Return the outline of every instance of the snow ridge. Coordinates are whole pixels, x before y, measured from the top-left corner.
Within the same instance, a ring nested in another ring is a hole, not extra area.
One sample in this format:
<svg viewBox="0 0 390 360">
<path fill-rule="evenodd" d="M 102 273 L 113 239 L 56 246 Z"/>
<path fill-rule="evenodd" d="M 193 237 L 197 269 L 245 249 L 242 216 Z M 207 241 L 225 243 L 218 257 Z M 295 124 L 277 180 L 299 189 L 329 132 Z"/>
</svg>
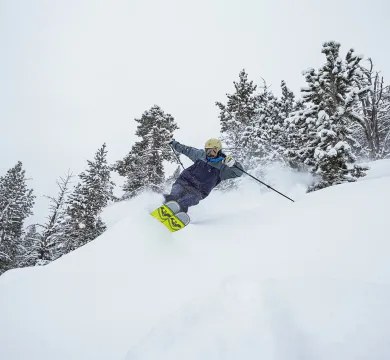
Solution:
<svg viewBox="0 0 390 360">
<path fill-rule="evenodd" d="M 267 172 L 266 181 L 297 201 L 292 203 L 247 178 L 237 191 L 214 193 L 189 212 L 194 223 L 173 235 L 147 213 L 162 201 L 157 195 L 144 194 L 131 201 L 119 203 L 107 208 L 103 215 L 109 229 L 92 242 L 44 267 L 11 270 L 0 277 L 0 359 L 60 360 L 210 359 L 357 359 L 384 359 L 390 356 L 388 337 L 390 326 L 390 287 L 388 213 L 385 207 L 390 201 L 390 176 L 388 160 L 374 163 L 368 177 L 354 183 L 335 186 L 308 194 L 303 193 L 309 178 L 276 167 Z"/>
</svg>

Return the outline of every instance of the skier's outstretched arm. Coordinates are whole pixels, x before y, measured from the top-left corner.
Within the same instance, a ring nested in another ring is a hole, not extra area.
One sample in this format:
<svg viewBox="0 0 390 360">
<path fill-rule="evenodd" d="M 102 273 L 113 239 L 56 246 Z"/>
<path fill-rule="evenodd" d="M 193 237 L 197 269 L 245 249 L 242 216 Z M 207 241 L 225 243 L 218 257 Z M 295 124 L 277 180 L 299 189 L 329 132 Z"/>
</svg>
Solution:
<svg viewBox="0 0 390 360">
<path fill-rule="evenodd" d="M 174 140 L 173 139 L 170 143 L 170 144 L 176 151 L 190 158 L 194 162 L 198 159 L 203 157 L 205 153 L 205 151 L 204 150 L 198 149 L 188 146 L 181 144 L 178 142 Z"/>
<path fill-rule="evenodd" d="M 243 172 L 240 169 L 244 170 L 242 164 L 237 161 L 233 160 L 230 156 L 227 156 L 223 161 L 224 165 L 225 165 L 221 171 L 221 180 L 225 180 L 242 176 Z"/>
</svg>

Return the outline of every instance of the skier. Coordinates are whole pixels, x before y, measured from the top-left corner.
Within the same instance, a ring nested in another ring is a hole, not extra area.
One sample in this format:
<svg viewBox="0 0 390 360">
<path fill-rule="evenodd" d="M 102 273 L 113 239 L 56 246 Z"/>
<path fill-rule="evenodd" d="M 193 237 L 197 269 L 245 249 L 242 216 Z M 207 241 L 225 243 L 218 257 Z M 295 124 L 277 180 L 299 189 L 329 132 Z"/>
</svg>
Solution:
<svg viewBox="0 0 390 360">
<path fill-rule="evenodd" d="M 239 169 L 243 169 L 240 163 L 222 153 L 222 145 L 220 140 L 213 138 L 206 141 L 204 150 L 183 145 L 176 141 L 170 136 L 167 142 L 176 151 L 190 158 L 195 163 L 183 171 L 173 185 L 169 195 L 164 195 L 166 202 L 171 201 L 175 201 L 180 205 L 181 211 L 187 213 L 188 207 L 196 205 L 203 199 L 207 197 L 213 188 L 222 181 L 233 178 L 239 177 L 244 173 Z"/>
</svg>

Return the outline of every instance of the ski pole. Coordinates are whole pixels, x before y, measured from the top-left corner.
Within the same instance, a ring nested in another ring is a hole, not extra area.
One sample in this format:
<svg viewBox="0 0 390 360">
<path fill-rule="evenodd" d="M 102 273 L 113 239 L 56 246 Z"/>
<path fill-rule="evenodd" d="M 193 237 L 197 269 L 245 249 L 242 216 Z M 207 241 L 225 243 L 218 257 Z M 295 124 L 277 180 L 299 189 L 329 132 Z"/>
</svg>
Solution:
<svg viewBox="0 0 390 360">
<path fill-rule="evenodd" d="M 170 143 L 169 145 L 173 152 L 176 158 L 180 164 L 183 168 L 184 169 L 185 169 L 184 166 L 181 161 L 179 157 L 176 153 L 172 145 Z"/>
<path fill-rule="evenodd" d="M 280 192 L 268 185 L 261 181 L 244 170 L 240 168 L 235 165 L 232 166 L 238 169 L 255 180 L 272 190 L 283 196 L 293 202 L 295 201 L 293 200 L 287 196 Z"/>
</svg>

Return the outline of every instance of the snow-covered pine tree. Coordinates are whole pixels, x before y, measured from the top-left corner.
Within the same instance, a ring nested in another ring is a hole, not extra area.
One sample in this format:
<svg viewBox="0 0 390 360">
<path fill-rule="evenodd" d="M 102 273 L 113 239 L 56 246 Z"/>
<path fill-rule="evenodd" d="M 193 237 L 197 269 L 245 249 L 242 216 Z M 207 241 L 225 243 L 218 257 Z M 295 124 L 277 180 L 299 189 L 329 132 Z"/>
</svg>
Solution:
<svg viewBox="0 0 390 360">
<path fill-rule="evenodd" d="M 32 215 L 32 209 L 35 197 L 32 189 L 28 189 L 26 184 L 25 171 L 22 167 L 22 162 L 19 161 L 15 166 L 7 171 L 6 175 L 0 178 L 0 274 L 12 268 L 18 267 L 17 258 L 18 254 L 24 251 L 22 243 L 23 229 L 24 220 L 30 215 Z"/>
<path fill-rule="evenodd" d="M 263 92 L 259 94 L 258 101 L 257 117 L 254 120 L 253 127 L 247 127 L 246 131 L 243 135 L 244 142 L 249 150 L 250 160 L 246 160 L 249 165 L 250 163 L 250 168 L 260 165 L 264 165 L 278 158 L 277 147 L 278 149 L 277 136 L 281 130 L 279 126 L 281 122 L 280 114 L 278 106 L 278 100 L 264 82 Z"/>
<path fill-rule="evenodd" d="M 97 152 L 93 161 L 88 161 L 88 169 L 79 175 L 80 181 L 66 202 L 66 215 L 64 223 L 60 225 L 65 227 L 65 239 L 66 245 L 63 249 L 62 255 L 76 249 L 81 246 L 91 241 L 100 235 L 105 231 L 106 227 L 100 217 L 100 213 L 105 206 L 107 206 L 108 202 L 113 199 L 113 192 L 114 184 L 110 179 L 110 168 L 107 163 L 107 156 L 106 144 L 104 144 Z"/>
<path fill-rule="evenodd" d="M 134 144 L 131 150 L 126 157 L 122 160 L 117 161 L 116 164 L 112 167 L 114 171 L 116 171 L 122 176 L 127 178 L 122 188 L 124 192 L 123 199 L 127 199 L 135 196 L 144 189 L 145 171 L 142 160 L 143 158 L 137 155 L 145 151 L 145 142 L 140 141 Z"/>
<path fill-rule="evenodd" d="M 309 105 L 290 114 L 290 117 L 285 120 L 287 127 L 287 146 L 285 152 L 285 154 L 289 161 L 291 167 L 298 169 L 304 169 L 302 168 L 313 166 L 314 162 L 312 159 L 314 150 L 320 140 L 315 135 L 314 129 L 315 119 L 317 115 L 317 106 Z"/>
<path fill-rule="evenodd" d="M 268 141 L 267 157 L 268 161 L 274 161 L 285 162 L 285 151 L 289 148 L 288 139 L 288 125 L 285 121 L 291 114 L 293 112 L 301 108 L 301 104 L 295 101 L 295 94 L 287 87 L 286 83 L 282 79 L 281 84 L 281 89 L 282 95 L 280 100 L 269 91 L 264 91 L 264 95 L 262 97 L 264 100 L 260 102 L 260 114 L 264 114 L 263 119 L 263 128 L 260 136 L 267 137 Z"/>
<path fill-rule="evenodd" d="M 227 94 L 228 100 L 226 105 L 219 102 L 216 103 L 220 110 L 219 118 L 221 123 L 221 131 L 223 135 L 225 143 L 231 148 L 230 153 L 241 160 L 245 167 L 253 170 L 260 165 L 277 160 L 283 160 L 284 152 L 287 147 L 287 126 L 284 121 L 294 109 L 295 111 L 302 106 L 295 101 L 295 97 L 292 91 L 288 89 L 284 81 L 281 82 L 282 92 L 282 96 L 280 100 L 274 95 L 267 85 L 265 81 L 260 92 L 257 92 L 257 85 L 253 85 L 253 81 L 248 81 L 248 76 L 244 69 L 239 73 L 239 82 L 234 82 L 236 92 L 233 94 Z"/>
<path fill-rule="evenodd" d="M 285 120 L 298 105 L 295 101 L 295 97 L 292 91 L 288 89 L 284 81 L 281 82 L 282 91 L 282 97 L 279 99 L 271 92 L 264 82 L 263 92 L 259 94 L 258 103 L 257 116 L 252 127 L 247 127 L 246 131 L 243 135 L 244 143 L 251 144 L 250 149 L 250 157 L 251 169 L 255 165 L 261 167 L 268 163 L 277 161 L 280 162 L 285 162 L 285 151 L 288 146 L 287 126 Z"/>
<path fill-rule="evenodd" d="M 258 118 L 259 95 L 256 91 L 257 87 L 252 81 L 248 81 L 248 75 L 244 69 L 239 72 L 239 82 L 233 81 L 235 92 L 232 94 L 226 94 L 227 98 L 227 103 L 215 102 L 220 111 L 219 117 L 223 142 L 229 147 L 229 151 L 231 155 L 245 162 L 245 158 L 249 152 L 244 150 L 251 147 L 252 136 L 256 130 L 256 122 Z"/>
<path fill-rule="evenodd" d="M 32 224 L 27 227 L 24 235 L 21 240 L 21 244 L 20 251 L 17 256 L 18 267 L 22 267 L 35 266 L 37 260 L 38 254 L 38 245 L 40 242 L 41 234 L 37 230 L 37 224 Z"/>
<path fill-rule="evenodd" d="M 290 136 L 289 127 L 289 122 L 285 120 L 291 117 L 290 116 L 300 110 L 304 108 L 301 100 L 296 100 L 293 92 L 287 87 L 286 82 L 282 79 L 281 84 L 282 97 L 277 101 L 277 107 L 279 111 L 276 117 L 277 120 L 274 127 L 274 142 L 276 150 L 282 160 L 286 163 L 291 167 L 296 167 L 296 164 L 292 163 L 289 158 L 286 154 L 291 147 L 290 141 L 293 137 Z"/>
<path fill-rule="evenodd" d="M 372 160 L 385 157 L 390 153 L 390 87 L 385 85 L 383 79 L 378 71 L 374 70 L 372 59 L 368 58 L 369 68 L 360 65 L 362 72 L 361 80 L 357 87 L 363 90 L 368 89 L 364 96 L 360 96 L 360 102 L 357 104 L 355 112 L 359 115 L 355 117 L 354 134 L 358 140 L 361 148 L 362 155 L 368 157 Z"/>
<path fill-rule="evenodd" d="M 292 126 L 294 136 L 291 140 L 294 147 L 288 151 L 292 159 L 301 161 L 310 167 L 311 172 L 318 177 L 318 182 L 314 184 L 307 191 L 311 191 L 348 181 L 355 181 L 357 176 L 362 176 L 364 168 L 350 166 L 356 161 L 350 145 L 354 140 L 351 135 L 350 123 L 356 115 L 353 111 L 354 105 L 365 90 L 359 90 L 357 86 L 360 76 L 359 63 L 363 57 L 356 56 L 353 49 L 349 50 L 344 60 L 339 55 L 340 44 L 333 41 L 323 43 L 322 51 L 326 57 L 326 63 L 317 72 L 312 68 L 304 73 L 309 87 L 302 89 L 303 99 L 307 108 L 300 111 L 289 119 Z"/>
<path fill-rule="evenodd" d="M 57 185 L 59 190 L 56 197 L 47 196 L 50 202 L 49 207 L 50 212 L 47 218 L 47 222 L 40 226 L 41 235 L 35 245 L 35 252 L 36 254 L 35 265 L 44 265 L 60 257 L 66 244 L 65 239 L 66 228 L 65 224 L 66 210 L 65 206 L 70 184 L 73 175 L 69 172 L 57 182 Z"/>
<path fill-rule="evenodd" d="M 165 144 L 169 135 L 179 128 L 178 127 L 172 115 L 165 113 L 159 106 L 155 105 L 143 113 L 140 119 L 134 119 L 138 123 L 136 135 L 142 139 L 135 143 L 128 155 L 124 159 L 117 162 L 113 168 L 122 176 L 127 178 L 123 187 L 124 193 L 124 198 L 130 198 L 136 195 L 145 189 L 150 189 L 157 192 L 162 192 L 165 179 L 163 161 L 177 162 L 171 148 Z"/>
<path fill-rule="evenodd" d="M 296 110 L 299 105 L 295 100 L 295 96 L 293 92 L 287 87 L 286 83 L 283 79 L 281 82 L 281 87 L 282 95 L 279 101 L 280 115 L 282 119 L 285 119 L 289 117 L 292 112 Z"/>
</svg>

